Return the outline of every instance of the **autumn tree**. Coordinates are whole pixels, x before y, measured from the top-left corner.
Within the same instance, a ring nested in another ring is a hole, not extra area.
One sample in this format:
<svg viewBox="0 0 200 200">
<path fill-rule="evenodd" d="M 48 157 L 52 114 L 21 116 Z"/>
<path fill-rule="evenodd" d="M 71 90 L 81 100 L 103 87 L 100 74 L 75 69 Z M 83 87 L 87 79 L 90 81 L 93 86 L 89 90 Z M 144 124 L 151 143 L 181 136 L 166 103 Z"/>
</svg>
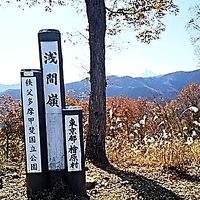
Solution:
<svg viewBox="0 0 200 200">
<path fill-rule="evenodd" d="M 162 20 L 167 13 L 178 14 L 178 9 L 172 0 L 162 0 L 158 1 L 154 0 L 106 0 L 84 0 L 86 1 L 76 0 L 79 2 L 85 3 L 89 29 L 90 66 L 90 76 L 91 88 L 89 104 L 89 131 L 86 146 L 86 154 L 89 159 L 95 163 L 102 164 L 107 163 L 105 148 L 106 118 L 106 85 L 105 62 L 105 38 L 106 32 L 111 35 L 121 32 L 124 27 L 130 28 L 137 32 L 137 37 L 141 42 L 148 43 L 153 40 L 159 39 L 161 32 L 165 31 L 165 26 Z M 33 0 L 28 0 L 20 1 L 16 0 L 15 2 L 20 6 L 25 3 L 30 7 L 35 5 L 44 4 L 46 5 L 45 9 L 51 11 L 56 4 L 63 6 L 70 2 L 70 0 L 66 1 L 59 0 L 55 1 L 49 0 L 44 1 L 40 0 L 37 1 Z M 71 1 L 72 5 L 75 2 Z"/>
<path fill-rule="evenodd" d="M 124 0 L 106 1 L 106 5 L 104 0 L 85 0 L 89 26 L 90 63 L 90 71 L 91 91 L 89 105 L 89 131 L 87 139 L 86 153 L 89 159 L 100 164 L 107 162 L 105 150 L 106 117 L 106 86 L 105 63 L 105 43 L 106 19 L 112 22 L 111 26 L 107 25 L 108 34 L 115 34 L 121 31 L 123 26 L 130 28 L 138 32 L 137 37 L 141 42 L 148 43 L 152 40 L 159 39 L 160 33 L 165 30 L 165 25 L 161 22 L 166 13 L 172 13 L 177 14 L 178 10 L 177 6 L 171 1 L 166 0 L 157 2 L 157 1 Z"/>
<path fill-rule="evenodd" d="M 20 161 L 23 159 L 23 155 L 19 152 L 23 149 L 23 145 L 22 141 L 23 137 L 22 130 L 23 132 L 22 121 L 21 104 L 19 100 L 15 100 L 13 99 L 9 96 L 0 96 L 0 139 L 1 137 L 0 146 L 0 161 L 3 161 L 5 158 L 14 161 Z"/>
</svg>

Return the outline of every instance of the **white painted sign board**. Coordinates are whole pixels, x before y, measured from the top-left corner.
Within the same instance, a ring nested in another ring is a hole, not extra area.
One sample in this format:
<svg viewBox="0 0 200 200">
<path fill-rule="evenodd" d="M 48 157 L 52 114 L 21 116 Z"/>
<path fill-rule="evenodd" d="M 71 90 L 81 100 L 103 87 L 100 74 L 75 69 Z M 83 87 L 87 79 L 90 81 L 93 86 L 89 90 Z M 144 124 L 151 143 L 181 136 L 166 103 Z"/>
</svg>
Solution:
<svg viewBox="0 0 200 200">
<path fill-rule="evenodd" d="M 65 130 L 66 146 L 67 158 L 68 172 L 80 171 L 82 170 L 81 163 L 81 152 L 80 137 L 79 120 L 79 116 L 77 115 L 65 115 Z"/>
<path fill-rule="evenodd" d="M 39 120 L 38 107 L 37 86 L 36 77 L 22 77 L 22 91 L 23 105 L 23 109 L 25 133 L 26 153 L 27 168 L 27 172 L 30 173 L 38 173 L 42 172 L 41 156 L 40 139 Z M 26 75 L 28 74 L 23 74 Z"/>
<path fill-rule="evenodd" d="M 46 119 L 47 135 L 47 140 L 48 162 L 48 170 L 61 170 L 65 168 L 64 155 L 64 146 L 63 129 L 62 110 L 61 103 L 60 80 L 58 48 L 58 41 L 45 42 L 41 42 L 41 48 L 43 71 L 44 96 L 45 104 Z"/>
</svg>

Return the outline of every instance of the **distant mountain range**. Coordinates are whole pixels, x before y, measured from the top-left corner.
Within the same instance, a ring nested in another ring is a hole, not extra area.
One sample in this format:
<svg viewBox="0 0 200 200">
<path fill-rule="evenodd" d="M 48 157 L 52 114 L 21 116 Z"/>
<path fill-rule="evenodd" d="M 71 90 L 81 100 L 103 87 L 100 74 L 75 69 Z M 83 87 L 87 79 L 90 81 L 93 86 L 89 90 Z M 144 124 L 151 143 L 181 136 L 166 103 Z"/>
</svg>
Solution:
<svg viewBox="0 0 200 200">
<path fill-rule="evenodd" d="M 6 90 L 10 90 L 11 88 L 11 90 L 15 89 L 19 89 L 20 85 L 19 87 L 19 84 L 6 85 L 0 84 L 0 93 L 6 91 Z"/>
<path fill-rule="evenodd" d="M 126 96 L 131 98 L 135 98 L 142 97 L 147 99 L 152 100 L 158 97 L 163 97 L 166 101 L 175 98 L 178 93 L 186 86 L 192 83 L 200 84 L 200 70 L 196 70 L 188 72 L 181 71 L 175 72 L 163 75 L 148 77 L 138 77 L 134 78 L 129 76 L 125 76 L 121 77 L 117 76 L 107 76 L 107 96 Z M 90 83 L 88 79 L 85 79 L 77 82 L 69 83 L 65 84 L 66 94 L 74 98 L 88 98 L 90 90 Z M 20 85 L 0 85 L 0 95 L 9 95 L 16 99 L 20 99 Z"/>
</svg>

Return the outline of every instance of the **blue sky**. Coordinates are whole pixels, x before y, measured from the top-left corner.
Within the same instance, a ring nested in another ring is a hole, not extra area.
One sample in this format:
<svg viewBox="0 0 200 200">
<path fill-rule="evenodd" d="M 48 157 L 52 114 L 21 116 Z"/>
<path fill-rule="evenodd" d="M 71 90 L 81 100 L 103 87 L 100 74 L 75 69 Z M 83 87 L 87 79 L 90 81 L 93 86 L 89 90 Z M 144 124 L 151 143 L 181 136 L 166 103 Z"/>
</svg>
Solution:
<svg viewBox="0 0 200 200">
<path fill-rule="evenodd" d="M 69 42 L 63 42 L 67 37 L 65 33 L 78 31 L 85 34 L 83 31 L 87 22 L 85 18 L 68 7 L 56 8 L 53 13 L 44 12 L 43 8 L 37 7 L 23 11 L 14 7 L 0 7 L 0 25 L 1 29 L 0 38 L 0 62 L 1 68 L 0 79 L 0 83 L 11 84 L 20 82 L 20 70 L 24 68 L 39 68 L 39 60 L 37 34 L 41 29 L 51 28 L 58 29 L 62 34 L 62 44 L 64 64 L 64 72 L 65 82 L 70 82 L 82 79 L 88 77 L 89 65 L 89 52 L 87 42 L 83 37 L 76 37 L 72 40 L 78 43 L 75 45 Z M 180 7 L 180 13 L 177 17 L 171 16 L 167 16 L 165 20 L 166 24 L 166 30 L 161 36 L 161 40 L 153 41 L 150 45 L 142 44 L 136 41 L 133 32 L 129 31 L 121 34 L 112 39 L 117 48 L 113 50 L 107 49 L 106 54 L 106 67 L 107 75 L 120 75 L 118 76 L 128 75 L 133 77 L 140 76 L 145 70 L 150 70 L 155 74 L 163 74 L 179 70 L 188 71 L 197 69 L 196 67 L 197 61 L 195 56 L 193 47 L 190 42 L 189 34 L 185 27 L 190 18 L 189 9 L 196 1 L 189 1 L 177 0 L 175 1 Z M 129 40 L 129 44 L 125 43 Z"/>
</svg>

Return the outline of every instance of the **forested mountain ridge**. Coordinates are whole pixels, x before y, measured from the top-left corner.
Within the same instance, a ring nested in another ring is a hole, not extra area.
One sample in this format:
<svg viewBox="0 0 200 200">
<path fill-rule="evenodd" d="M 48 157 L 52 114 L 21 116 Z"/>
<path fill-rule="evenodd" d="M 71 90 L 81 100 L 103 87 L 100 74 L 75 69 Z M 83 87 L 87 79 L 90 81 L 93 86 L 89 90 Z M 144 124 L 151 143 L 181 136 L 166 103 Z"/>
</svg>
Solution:
<svg viewBox="0 0 200 200">
<path fill-rule="evenodd" d="M 158 97 L 163 97 L 166 101 L 175 98 L 178 93 L 186 86 L 189 84 L 194 83 L 200 84 L 200 70 L 196 70 L 188 72 L 180 71 L 162 75 L 150 77 L 138 77 L 134 78 L 129 76 L 118 77 L 120 76 L 107 76 L 107 96 L 126 96 L 131 98 L 135 98 L 142 97 L 151 100 Z M 86 79 L 81 81 L 67 84 L 65 86 L 67 93 L 73 97 L 77 98 L 82 97 L 87 97 L 89 94 L 89 80 Z"/>
<path fill-rule="evenodd" d="M 175 98 L 178 93 L 186 86 L 189 84 L 194 83 L 200 84 L 200 70 L 191 71 L 187 72 L 183 71 L 179 71 L 163 75 L 148 77 L 136 77 L 134 78 L 129 76 L 125 76 L 121 77 L 112 75 L 107 77 L 107 97 L 114 96 L 126 96 L 131 98 L 135 98 L 142 97 L 147 99 L 152 100 L 159 97 L 163 97 L 165 100 L 169 100 Z M 89 98 L 90 84 L 89 79 L 85 79 L 80 81 L 65 84 L 66 94 L 74 98 Z M 0 95 L 9 95 L 16 99 L 20 99 L 20 85 L 4 85 L 0 84 Z"/>
</svg>

